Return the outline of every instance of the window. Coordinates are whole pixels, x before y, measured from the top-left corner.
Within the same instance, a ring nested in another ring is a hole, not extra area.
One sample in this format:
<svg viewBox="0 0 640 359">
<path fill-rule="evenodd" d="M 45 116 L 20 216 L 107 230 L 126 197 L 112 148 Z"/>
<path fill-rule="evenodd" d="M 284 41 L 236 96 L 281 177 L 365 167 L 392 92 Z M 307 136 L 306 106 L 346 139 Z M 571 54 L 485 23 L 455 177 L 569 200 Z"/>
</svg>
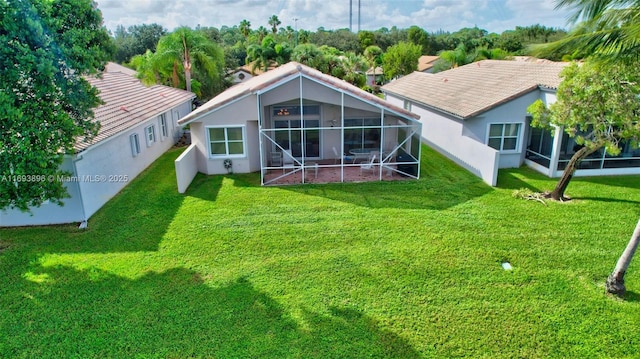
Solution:
<svg viewBox="0 0 640 359">
<path fill-rule="evenodd" d="M 166 114 L 161 114 L 159 117 L 159 123 L 161 135 L 161 139 L 162 141 L 164 137 L 168 137 L 169 134 L 167 124 Z"/>
<path fill-rule="evenodd" d="M 132 156 L 135 157 L 140 153 L 140 149 L 139 138 L 137 133 L 133 133 L 135 134 L 130 135 L 130 141 L 132 153 Z"/>
<path fill-rule="evenodd" d="M 155 127 L 156 126 L 152 125 L 145 128 L 145 134 L 147 147 L 150 147 L 156 140 L 155 131 Z"/>
<path fill-rule="evenodd" d="M 488 145 L 493 148 L 500 151 L 517 151 L 518 141 L 521 124 L 517 123 L 513 123 L 511 124 L 490 124 L 488 140 Z"/>
<path fill-rule="evenodd" d="M 237 127 L 214 127 L 208 128 L 209 146 L 210 156 L 229 156 L 240 157 L 245 156 L 244 131 L 244 127 L 239 126 Z"/>
<path fill-rule="evenodd" d="M 344 141 L 345 151 L 348 152 L 352 150 L 365 149 L 374 149 L 380 147 L 381 119 L 379 118 L 348 118 L 344 120 Z"/>
<path fill-rule="evenodd" d="M 272 106 L 271 111 L 271 117 L 274 129 L 274 139 L 279 146 L 286 150 L 290 150 L 293 157 L 298 158 L 316 158 L 320 158 L 320 131 L 319 131 L 321 115 L 321 106 L 317 104 L 303 104 L 303 106 L 295 105 L 280 105 Z M 271 147 L 273 151 L 280 151 L 275 145 Z"/>
<path fill-rule="evenodd" d="M 403 107 L 406 110 L 411 111 L 411 102 L 408 100 L 404 100 Z"/>
</svg>

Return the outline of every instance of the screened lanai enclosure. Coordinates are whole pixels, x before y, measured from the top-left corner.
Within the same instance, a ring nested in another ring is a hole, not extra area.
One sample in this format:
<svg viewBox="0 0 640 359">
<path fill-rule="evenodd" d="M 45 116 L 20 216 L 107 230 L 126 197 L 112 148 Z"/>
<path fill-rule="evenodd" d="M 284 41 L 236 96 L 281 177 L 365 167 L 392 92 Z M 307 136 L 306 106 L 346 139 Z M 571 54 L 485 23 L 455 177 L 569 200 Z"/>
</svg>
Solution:
<svg viewBox="0 0 640 359">
<path fill-rule="evenodd" d="M 530 128 L 526 157 L 528 165 L 551 177 L 559 177 L 566 167 L 572 157 L 581 147 L 575 140 L 559 128 L 555 128 L 551 131 L 538 128 Z M 621 141 L 618 145 L 620 149 L 620 153 L 616 155 L 610 155 L 604 147 L 596 151 L 580 162 L 576 175 L 597 175 L 636 174 L 640 173 L 640 149 L 631 141 Z"/>
<path fill-rule="evenodd" d="M 208 174 L 242 173 L 259 172 L 262 185 L 401 180 L 418 178 L 420 171 L 421 124 L 417 115 L 343 81 L 301 64 L 291 62 L 228 89 L 177 122 L 181 125 L 190 125 L 192 144 L 175 162 L 179 190 L 185 190 L 197 172 Z"/>
<path fill-rule="evenodd" d="M 415 179 L 419 177 L 420 140 L 421 126 L 418 121 L 393 114 L 391 111 L 368 104 L 347 94 L 340 93 L 340 104 L 319 103 L 305 100 L 275 104 L 265 108 L 265 115 L 260 126 L 261 163 L 263 184 L 325 183 L 332 182 L 352 182 L 382 180 Z"/>
</svg>

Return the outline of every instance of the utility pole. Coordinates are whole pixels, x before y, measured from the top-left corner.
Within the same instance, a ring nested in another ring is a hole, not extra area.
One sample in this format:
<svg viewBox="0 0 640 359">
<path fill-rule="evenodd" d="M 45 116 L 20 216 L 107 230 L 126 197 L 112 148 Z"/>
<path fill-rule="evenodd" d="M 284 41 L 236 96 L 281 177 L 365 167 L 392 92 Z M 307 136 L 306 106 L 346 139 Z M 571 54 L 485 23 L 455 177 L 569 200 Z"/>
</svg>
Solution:
<svg viewBox="0 0 640 359">
<path fill-rule="evenodd" d="M 358 0 L 358 32 L 362 31 L 361 30 L 361 0 Z"/>
<path fill-rule="evenodd" d="M 298 37 L 297 22 L 299 19 L 297 18 L 293 18 L 295 31 L 295 46 L 299 45 L 298 44 Z"/>
<path fill-rule="evenodd" d="M 353 0 L 349 0 L 349 29 L 352 33 L 353 31 Z"/>
</svg>

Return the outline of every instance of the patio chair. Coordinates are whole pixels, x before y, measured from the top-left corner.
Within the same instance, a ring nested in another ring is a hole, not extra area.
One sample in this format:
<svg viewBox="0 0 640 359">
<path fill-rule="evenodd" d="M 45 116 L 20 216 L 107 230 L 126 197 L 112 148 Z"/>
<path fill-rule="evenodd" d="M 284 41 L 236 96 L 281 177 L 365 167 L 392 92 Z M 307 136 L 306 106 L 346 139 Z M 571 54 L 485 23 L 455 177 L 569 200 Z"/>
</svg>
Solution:
<svg viewBox="0 0 640 359">
<path fill-rule="evenodd" d="M 372 155 L 371 155 L 368 161 L 360 165 L 361 175 L 365 170 L 369 171 L 370 170 L 373 174 L 373 172 L 375 169 L 375 165 L 376 155 L 374 154 Z"/>
<path fill-rule="evenodd" d="M 283 172 L 287 169 L 294 169 L 295 167 L 295 161 L 292 155 L 291 150 L 284 150 L 283 153 L 282 164 L 283 168 Z"/>
<path fill-rule="evenodd" d="M 275 151 L 277 152 L 271 152 L 271 166 L 274 167 L 281 167 L 283 163 L 282 160 L 282 154 L 283 153 Z"/>
<path fill-rule="evenodd" d="M 338 150 L 337 151 L 336 147 L 333 147 L 334 156 L 335 156 L 334 164 L 337 164 L 339 160 L 343 157 L 345 162 L 348 161 L 352 161 L 352 158 L 346 155 L 340 156 Z"/>
</svg>

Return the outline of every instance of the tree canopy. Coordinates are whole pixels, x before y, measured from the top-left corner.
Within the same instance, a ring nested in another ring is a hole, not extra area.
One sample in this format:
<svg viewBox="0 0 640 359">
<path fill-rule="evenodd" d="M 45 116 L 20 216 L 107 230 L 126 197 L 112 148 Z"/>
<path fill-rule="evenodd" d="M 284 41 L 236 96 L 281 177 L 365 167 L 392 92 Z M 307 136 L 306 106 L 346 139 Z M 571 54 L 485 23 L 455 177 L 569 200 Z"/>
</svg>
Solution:
<svg viewBox="0 0 640 359">
<path fill-rule="evenodd" d="M 391 79 L 400 76 L 409 74 L 417 69 L 419 59 L 422 54 L 422 50 L 421 46 L 406 42 L 400 42 L 399 44 L 389 47 L 383 57 L 383 66 L 386 78 Z"/>
<path fill-rule="evenodd" d="M 557 89 L 557 101 L 548 107 L 539 99 L 527 109 L 532 116 L 532 126 L 540 127 L 559 126 L 581 146 L 572 157 L 556 187 L 550 196 L 558 200 L 562 199 L 567 186 L 581 160 L 598 150 L 605 149 L 611 155 L 619 155 L 621 141 L 630 141 L 637 145 L 640 140 L 640 122 L 638 118 L 640 111 L 640 67 L 637 63 L 632 65 L 621 64 L 605 64 L 588 62 L 581 65 L 574 63 L 564 69 L 561 74 L 563 80 Z"/>
<path fill-rule="evenodd" d="M 0 209 L 15 208 L 26 211 L 47 201 L 62 205 L 62 199 L 68 196 L 63 182 L 57 181 L 58 176 L 69 175 L 61 171 L 60 166 L 65 155 L 74 153 L 74 145 L 77 139 L 90 138 L 96 134 L 99 126 L 93 120 L 93 108 L 101 104 L 97 92 L 82 76 L 94 74 L 103 67 L 114 49 L 107 31 L 102 26 L 101 14 L 90 0 L 21 1 L 17 0 L 0 0 L 0 65 L 3 69 L 0 73 L 0 143 Z"/>
</svg>

